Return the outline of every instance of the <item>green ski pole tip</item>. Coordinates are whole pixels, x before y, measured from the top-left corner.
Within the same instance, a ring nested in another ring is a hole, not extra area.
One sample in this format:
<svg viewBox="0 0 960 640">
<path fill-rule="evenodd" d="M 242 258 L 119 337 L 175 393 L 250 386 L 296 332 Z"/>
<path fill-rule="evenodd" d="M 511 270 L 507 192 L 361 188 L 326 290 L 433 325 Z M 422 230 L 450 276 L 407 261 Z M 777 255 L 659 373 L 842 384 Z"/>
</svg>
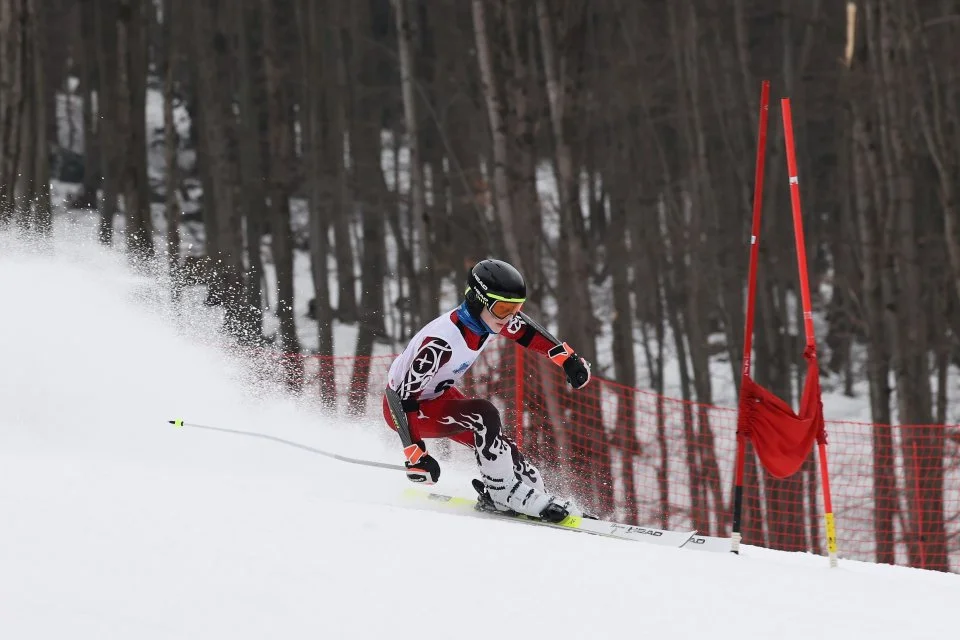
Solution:
<svg viewBox="0 0 960 640">
<path fill-rule="evenodd" d="M 184 421 L 181 419 L 177 419 L 167 421 L 177 427 L 181 427 L 184 425 Z"/>
</svg>

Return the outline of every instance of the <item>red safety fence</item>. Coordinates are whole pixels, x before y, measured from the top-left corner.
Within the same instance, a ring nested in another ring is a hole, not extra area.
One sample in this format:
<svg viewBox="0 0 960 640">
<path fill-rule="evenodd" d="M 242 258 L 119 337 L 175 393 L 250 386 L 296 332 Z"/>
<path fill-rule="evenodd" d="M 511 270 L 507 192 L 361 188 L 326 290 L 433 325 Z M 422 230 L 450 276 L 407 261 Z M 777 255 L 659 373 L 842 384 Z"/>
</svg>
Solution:
<svg viewBox="0 0 960 640">
<path fill-rule="evenodd" d="M 614 520 L 678 529 L 694 528 L 706 535 L 730 536 L 737 410 L 692 403 L 598 379 L 579 392 L 568 390 L 560 370 L 546 359 L 499 339 L 472 368 L 461 389 L 467 394 L 491 399 L 501 410 L 507 431 L 542 471 L 551 490 L 576 497 L 584 507 Z M 826 417 L 831 489 L 841 558 L 960 572 L 960 427 L 944 425 L 887 425 L 831 421 Z M 790 551 L 825 552 L 822 495 L 814 450 L 798 473 L 780 481 L 766 473 L 748 448 L 742 522 L 743 543 Z M 303 356 L 303 391 L 315 389 L 332 407 L 355 414 L 380 416 L 382 390 L 393 355 L 367 358 Z"/>
</svg>

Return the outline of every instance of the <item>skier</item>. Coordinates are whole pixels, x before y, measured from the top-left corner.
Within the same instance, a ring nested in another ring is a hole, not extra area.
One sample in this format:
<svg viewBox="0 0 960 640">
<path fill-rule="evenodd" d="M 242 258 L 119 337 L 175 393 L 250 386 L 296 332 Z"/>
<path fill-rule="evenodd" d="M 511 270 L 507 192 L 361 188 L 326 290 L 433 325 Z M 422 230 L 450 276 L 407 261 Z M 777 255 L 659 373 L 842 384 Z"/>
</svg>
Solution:
<svg viewBox="0 0 960 640">
<path fill-rule="evenodd" d="M 495 406 L 487 399 L 467 397 L 455 386 L 489 343 L 492 334 L 503 335 L 524 347 L 545 355 L 564 370 L 568 384 L 575 389 L 583 388 L 590 379 L 590 364 L 521 311 L 527 293 L 522 275 L 511 264 L 495 259 L 486 259 L 477 263 L 468 275 L 465 296 L 459 307 L 436 318 L 421 329 L 391 365 L 383 403 L 383 413 L 388 425 L 399 433 L 403 445 L 408 479 L 418 483 L 435 484 L 440 476 L 439 463 L 426 450 L 424 438 L 448 438 L 474 449 L 482 481 L 473 480 L 482 504 L 500 511 L 512 511 L 556 523 L 577 512 L 570 503 L 548 493 L 537 469 L 527 461 L 514 442 L 503 434 L 501 418 Z"/>
</svg>

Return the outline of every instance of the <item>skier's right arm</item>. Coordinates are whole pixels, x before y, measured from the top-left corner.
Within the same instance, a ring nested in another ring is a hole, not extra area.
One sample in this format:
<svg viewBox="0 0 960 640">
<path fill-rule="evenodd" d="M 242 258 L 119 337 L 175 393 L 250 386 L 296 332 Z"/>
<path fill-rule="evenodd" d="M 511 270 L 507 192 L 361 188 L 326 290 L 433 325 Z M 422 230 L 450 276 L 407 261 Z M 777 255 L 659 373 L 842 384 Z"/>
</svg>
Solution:
<svg viewBox="0 0 960 640">
<path fill-rule="evenodd" d="M 404 448 L 405 464 L 408 479 L 414 482 L 428 484 L 435 484 L 439 478 L 440 470 L 439 465 L 435 459 L 426 452 L 423 440 L 417 439 L 411 434 L 410 423 L 414 415 L 413 413 L 408 415 L 403 409 L 403 405 L 399 395 L 396 391 L 388 387 L 386 393 L 391 416 Z"/>
<path fill-rule="evenodd" d="M 412 427 L 419 410 L 419 399 L 423 391 L 427 389 L 441 367 L 450 359 L 452 352 L 450 345 L 443 339 L 435 337 L 427 337 L 422 342 L 400 384 L 391 403 L 391 409 L 404 449 L 408 480 L 426 484 L 435 484 L 440 474 L 439 463 L 427 453 L 423 441 Z"/>
</svg>

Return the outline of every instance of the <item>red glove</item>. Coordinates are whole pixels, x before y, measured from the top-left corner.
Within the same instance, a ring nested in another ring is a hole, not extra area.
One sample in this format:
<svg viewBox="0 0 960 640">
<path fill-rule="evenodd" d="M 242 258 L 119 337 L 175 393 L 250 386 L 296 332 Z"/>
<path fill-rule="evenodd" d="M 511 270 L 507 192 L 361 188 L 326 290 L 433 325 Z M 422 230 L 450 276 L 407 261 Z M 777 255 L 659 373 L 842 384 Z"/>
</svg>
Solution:
<svg viewBox="0 0 960 640">
<path fill-rule="evenodd" d="M 566 375 L 567 383 L 574 389 L 581 389 L 587 384 L 591 376 L 591 367 L 589 362 L 574 352 L 568 344 L 563 343 L 554 347 L 548 351 L 548 355 L 553 362 L 563 368 Z"/>
<path fill-rule="evenodd" d="M 436 483 L 440 474 L 440 469 L 438 461 L 426 452 L 424 442 L 420 439 L 404 449 L 404 453 L 407 459 L 405 463 L 407 470 L 406 475 L 409 481 L 413 482 L 431 485 Z"/>
</svg>

